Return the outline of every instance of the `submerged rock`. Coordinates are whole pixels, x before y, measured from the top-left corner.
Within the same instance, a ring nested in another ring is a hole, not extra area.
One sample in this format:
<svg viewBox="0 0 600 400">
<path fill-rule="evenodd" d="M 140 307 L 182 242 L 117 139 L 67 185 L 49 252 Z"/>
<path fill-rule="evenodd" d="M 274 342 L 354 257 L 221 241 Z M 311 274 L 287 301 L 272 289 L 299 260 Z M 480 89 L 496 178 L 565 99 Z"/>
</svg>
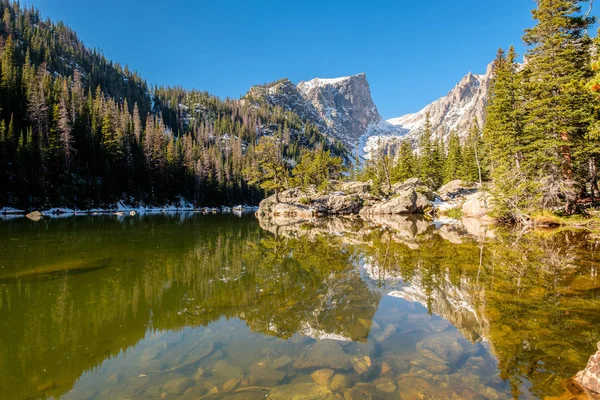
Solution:
<svg viewBox="0 0 600 400">
<path fill-rule="evenodd" d="M 334 371 L 331 369 L 320 369 L 316 371 L 314 371 L 311 375 L 311 377 L 315 383 L 327 387 L 329 387 L 331 379 L 334 375 Z"/>
<path fill-rule="evenodd" d="M 181 378 L 176 378 L 168 382 L 163 386 L 163 390 L 170 394 L 176 395 L 180 395 L 184 393 L 187 389 L 195 385 L 195 381 L 193 379 L 186 377 L 179 377 Z"/>
<path fill-rule="evenodd" d="M 313 345 L 310 350 L 306 352 L 294 362 L 294 368 L 299 369 L 326 368 L 337 370 L 348 370 L 352 368 L 352 357 L 344 352 L 341 346 L 337 341 L 331 340 L 322 340 Z"/>
<path fill-rule="evenodd" d="M 343 392 L 347 388 L 351 387 L 352 383 L 352 379 L 348 376 L 343 374 L 336 374 L 331 381 L 330 388 L 335 391 L 339 392 Z"/>
<path fill-rule="evenodd" d="M 237 377 L 241 376 L 241 369 L 227 361 L 221 359 L 216 362 L 212 372 L 214 375 L 225 378 L 230 378 Z"/>
<path fill-rule="evenodd" d="M 375 381 L 374 382 L 376 389 L 382 392 L 387 393 L 392 393 L 396 391 L 397 387 L 396 385 L 391 378 L 383 377 L 385 378 L 380 378 Z"/>
<path fill-rule="evenodd" d="M 420 341 L 416 346 L 418 352 L 424 357 L 432 360 L 441 363 L 454 367 L 462 360 L 465 359 L 469 352 L 459 341 L 458 333 L 450 332 L 452 333 L 444 333 L 427 337 Z"/>
<path fill-rule="evenodd" d="M 339 399 L 330 389 L 321 385 L 314 383 L 296 383 L 276 387 L 271 390 L 269 395 L 269 399 L 274 400 L 330 400 Z"/>
<path fill-rule="evenodd" d="M 271 367 L 263 365 L 257 365 L 252 367 L 249 376 L 249 384 L 253 386 L 263 386 L 268 387 L 275 386 L 285 378 L 287 374 L 285 372 L 271 368 Z"/>
<path fill-rule="evenodd" d="M 284 355 L 273 360 L 271 364 L 272 368 L 277 369 L 283 368 L 291 363 L 292 363 L 292 359 L 288 356 Z"/>
</svg>

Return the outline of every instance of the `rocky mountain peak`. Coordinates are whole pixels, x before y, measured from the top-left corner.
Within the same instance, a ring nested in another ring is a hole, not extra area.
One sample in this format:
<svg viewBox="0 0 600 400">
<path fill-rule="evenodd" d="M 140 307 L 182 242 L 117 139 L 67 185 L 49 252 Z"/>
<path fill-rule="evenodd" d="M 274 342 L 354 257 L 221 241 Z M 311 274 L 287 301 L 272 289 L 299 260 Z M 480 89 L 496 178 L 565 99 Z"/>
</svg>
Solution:
<svg viewBox="0 0 600 400">
<path fill-rule="evenodd" d="M 245 98 L 257 101 L 262 100 L 296 113 L 302 118 L 318 126 L 321 131 L 342 142 L 350 149 L 354 147 L 360 138 L 379 128 L 381 124 L 385 124 L 372 99 L 369 85 L 365 73 L 337 78 L 317 78 L 307 81 L 302 81 L 296 86 L 290 81 L 285 79 L 265 85 L 252 87 Z M 386 124 L 387 129 L 392 126 Z"/>
<path fill-rule="evenodd" d="M 487 101 L 488 91 L 493 73 L 493 64 L 489 64 L 484 75 L 477 75 L 470 72 L 464 77 L 459 82 L 447 95 L 430 104 L 418 112 L 389 120 L 388 122 L 400 128 L 407 130 L 410 137 L 414 139 L 418 138 L 422 132 L 427 113 L 429 113 L 434 132 L 446 139 L 451 131 L 455 131 L 462 137 L 465 137 L 475 118 L 483 126 L 485 108 Z"/>
</svg>

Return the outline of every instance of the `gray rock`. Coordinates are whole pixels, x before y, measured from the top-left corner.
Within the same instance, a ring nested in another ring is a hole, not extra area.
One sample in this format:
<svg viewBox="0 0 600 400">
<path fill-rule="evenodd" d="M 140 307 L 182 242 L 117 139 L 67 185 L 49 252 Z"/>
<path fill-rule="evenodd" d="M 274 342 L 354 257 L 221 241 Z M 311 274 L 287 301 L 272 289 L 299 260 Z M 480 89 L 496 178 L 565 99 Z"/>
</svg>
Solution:
<svg viewBox="0 0 600 400">
<path fill-rule="evenodd" d="M 416 346 L 417 350 L 422 356 L 432 360 L 438 362 L 451 366 L 456 366 L 458 362 L 472 352 L 463 345 L 460 340 L 460 334 L 455 332 L 443 333 L 429 336 L 421 340 Z"/>
<path fill-rule="evenodd" d="M 599 350 L 593 355 L 589 358 L 588 363 L 585 369 L 577 373 L 575 380 L 577 382 L 586 389 L 596 393 L 600 394 L 600 341 L 597 346 Z"/>
<path fill-rule="evenodd" d="M 249 375 L 249 381 L 250 385 L 255 386 L 263 386 L 268 387 L 275 386 L 285 378 L 287 374 L 285 372 L 271 368 L 271 367 L 263 365 L 259 365 L 257 366 L 253 366 Z"/>
<path fill-rule="evenodd" d="M 447 183 L 440 188 L 437 192 L 441 199 L 445 201 L 449 201 L 466 196 L 472 194 L 477 191 L 476 187 L 461 180 L 454 180 Z"/>
<path fill-rule="evenodd" d="M 278 386 L 270 390 L 269 399 L 274 400 L 330 400 L 337 399 L 337 396 L 328 388 L 315 383 L 293 383 L 291 384 Z"/>
<path fill-rule="evenodd" d="M 323 386 L 328 387 L 329 387 L 330 382 L 335 372 L 331 369 L 320 369 L 315 371 L 311 374 L 311 376 L 312 380 L 316 383 Z"/>
<path fill-rule="evenodd" d="M 342 374 L 336 374 L 331 381 L 330 387 L 333 391 L 342 392 L 346 389 L 350 387 L 352 384 L 352 380 L 349 376 Z"/>
<path fill-rule="evenodd" d="M 291 364 L 292 360 L 289 356 L 285 355 L 284 355 L 273 360 L 271 366 L 275 369 L 279 369 Z"/>
<path fill-rule="evenodd" d="M 242 373 L 239 367 L 232 364 L 228 361 L 220 359 L 216 362 L 212 372 L 215 375 L 220 377 L 227 378 L 239 377 Z"/>
<path fill-rule="evenodd" d="M 462 211 L 463 217 L 470 218 L 478 218 L 486 216 L 490 211 L 493 200 L 491 195 L 482 192 L 478 192 L 467 196 L 465 201 L 462 206 Z"/>
<path fill-rule="evenodd" d="M 385 214 L 392 215 L 415 214 L 422 214 L 427 212 L 432 208 L 432 204 L 423 193 L 419 193 L 413 189 L 407 189 L 409 190 L 399 192 L 388 200 L 368 205 L 361 209 L 360 214 L 363 215 L 370 215 Z"/>
<path fill-rule="evenodd" d="M 163 390 L 170 394 L 176 395 L 180 395 L 184 393 L 187 389 L 195 385 L 195 381 L 193 379 L 186 377 L 179 377 L 181 378 L 176 378 L 168 382 L 163 386 Z"/>
<path fill-rule="evenodd" d="M 308 351 L 303 353 L 299 358 L 297 358 L 293 365 L 295 369 L 304 369 L 327 368 L 337 370 L 348 370 L 352 368 L 352 356 L 345 353 L 338 342 L 331 340 L 321 340 L 312 346 Z"/>
</svg>

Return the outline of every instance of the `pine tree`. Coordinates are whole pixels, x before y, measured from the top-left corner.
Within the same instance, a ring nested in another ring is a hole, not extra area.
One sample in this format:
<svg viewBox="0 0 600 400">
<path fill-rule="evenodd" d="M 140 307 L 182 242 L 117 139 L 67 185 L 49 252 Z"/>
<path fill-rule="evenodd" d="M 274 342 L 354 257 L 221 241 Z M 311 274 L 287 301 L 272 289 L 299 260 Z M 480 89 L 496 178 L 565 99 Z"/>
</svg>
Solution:
<svg viewBox="0 0 600 400">
<path fill-rule="evenodd" d="M 595 201 L 600 196 L 600 192 L 598 186 L 598 173 L 600 161 L 600 31 L 594 42 L 596 56 L 592 66 L 594 74 L 587 86 L 595 99 L 594 104 L 593 121 L 585 137 L 582 147 L 582 159 L 587 159 L 587 169 L 586 174 L 589 181 L 591 201 Z"/>
<path fill-rule="evenodd" d="M 415 164 L 416 162 L 412 146 L 412 143 L 408 140 L 403 140 L 400 145 L 400 147 L 394 168 L 392 174 L 394 182 L 402 182 L 415 176 L 416 168 Z"/>
<path fill-rule="evenodd" d="M 525 68 L 525 91 L 526 95 L 524 137 L 525 142 L 523 167 L 529 179 L 542 182 L 544 186 L 538 189 L 538 196 L 542 201 L 537 205 L 543 207 L 558 204 L 562 200 L 567 212 L 573 212 L 574 202 L 578 194 L 573 184 L 574 174 L 579 167 L 574 156 L 587 131 L 592 113 L 590 95 L 583 87 L 591 76 L 590 61 L 590 40 L 586 32 L 593 19 L 582 15 L 580 8 L 581 0 L 537 0 L 537 9 L 533 11 L 533 16 L 537 23 L 534 27 L 527 30 L 524 39 L 531 48 L 527 51 L 528 63 Z"/>
<path fill-rule="evenodd" d="M 451 132 L 449 137 L 448 144 L 448 148 L 446 161 L 444 164 L 443 174 L 443 178 L 444 183 L 446 183 L 460 178 L 461 176 L 460 171 L 462 167 L 463 163 L 462 152 L 460 140 L 456 132 Z"/>
<path fill-rule="evenodd" d="M 419 177 L 425 182 L 433 184 L 435 180 L 436 170 L 434 155 L 434 144 L 432 136 L 433 134 L 432 125 L 429 112 L 427 111 L 423 131 L 419 139 L 418 150 L 419 154 L 418 159 L 418 171 Z"/>
<path fill-rule="evenodd" d="M 69 117 L 70 113 L 68 106 L 68 90 L 66 81 L 64 81 L 64 85 L 61 92 L 60 98 L 58 122 L 58 131 L 65 165 L 68 170 L 71 163 L 71 157 L 74 151 L 74 139 L 72 135 L 72 129 L 71 122 Z"/>
</svg>

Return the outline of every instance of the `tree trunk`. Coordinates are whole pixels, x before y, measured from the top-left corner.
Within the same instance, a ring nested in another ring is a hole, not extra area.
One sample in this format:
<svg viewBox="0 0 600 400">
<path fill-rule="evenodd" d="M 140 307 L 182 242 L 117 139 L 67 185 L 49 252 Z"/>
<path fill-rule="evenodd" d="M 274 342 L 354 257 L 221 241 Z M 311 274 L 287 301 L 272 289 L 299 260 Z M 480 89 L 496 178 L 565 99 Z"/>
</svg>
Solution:
<svg viewBox="0 0 600 400">
<path fill-rule="evenodd" d="M 482 173 L 480 161 L 478 155 L 477 145 L 475 143 L 474 148 L 475 156 L 478 169 L 478 174 L 480 187 L 482 184 Z"/>
<path fill-rule="evenodd" d="M 591 198 L 592 202 L 595 202 L 596 198 L 599 193 L 597 178 L 597 166 L 595 157 L 590 156 L 588 160 L 588 164 L 590 180 L 590 190 Z"/>
</svg>

